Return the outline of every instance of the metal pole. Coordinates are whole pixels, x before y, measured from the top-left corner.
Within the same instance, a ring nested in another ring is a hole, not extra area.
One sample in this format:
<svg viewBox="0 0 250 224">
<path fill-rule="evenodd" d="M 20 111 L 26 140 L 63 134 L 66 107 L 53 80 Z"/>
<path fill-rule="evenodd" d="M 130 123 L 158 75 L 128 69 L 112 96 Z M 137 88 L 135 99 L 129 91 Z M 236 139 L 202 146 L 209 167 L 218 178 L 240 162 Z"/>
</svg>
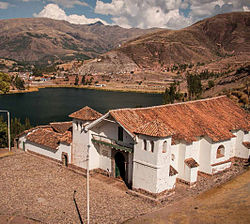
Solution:
<svg viewBox="0 0 250 224">
<path fill-rule="evenodd" d="M 8 118 L 8 141 L 9 153 L 11 150 L 11 144 L 10 131 L 10 114 L 11 113 L 7 112 Z"/>
<path fill-rule="evenodd" d="M 90 145 L 87 145 L 88 150 L 87 153 L 87 224 L 89 224 L 89 218 L 90 220 L 89 215 L 89 157 Z"/>
</svg>

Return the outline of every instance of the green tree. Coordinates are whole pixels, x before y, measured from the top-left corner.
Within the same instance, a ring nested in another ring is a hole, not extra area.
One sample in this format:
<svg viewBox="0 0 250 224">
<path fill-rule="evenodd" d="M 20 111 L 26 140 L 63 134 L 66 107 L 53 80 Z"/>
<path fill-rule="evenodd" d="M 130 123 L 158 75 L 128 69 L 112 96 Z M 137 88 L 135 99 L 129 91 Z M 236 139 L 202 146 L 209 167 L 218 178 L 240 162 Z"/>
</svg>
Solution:
<svg viewBox="0 0 250 224">
<path fill-rule="evenodd" d="M 11 79 L 8 74 L 2 73 L 0 71 L 0 93 L 1 93 L 5 94 L 9 92 L 10 89 Z"/>
<path fill-rule="evenodd" d="M 215 85 L 213 80 L 209 80 L 208 83 L 208 87 L 209 89 L 213 87 L 215 86 L 213 85 Z"/>
<path fill-rule="evenodd" d="M 1 148 L 7 147 L 8 143 L 7 145 L 8 142 L 7 131 L 7 123 L 4 121 L 3 116 L 0 116 L 0 148 Z"/>
<path fill-rule="evenodd" d="M 195 96 L 196 98 L 200 97 L 200 96 L 202 92 L 202 87 L 201 80 L 200 76 L 196 75 L 193 75 L 188 73 L 186 79 L 187 77 L 187 85 L 189 98 L 190 100 L 194 98 Z"/>
<path fill-rule="evenodd" d="M 78 85 L 79 81 L 79 78 L 77 74 L 75 77 L 75 80 L 74 85 Z"/>
<path fill-rule="evenodd" d="M 84 85 L 86 84 L 85 75 L 83 75 L 81 80 L 81 84 Z"/>
<path fill-rule="evenodd" d="M 166 87 L 165 92 L 163 96 L 163 103 L 166 104 L 172 103 L 171 104 L 175 102 L 175 100 L 181 100 L 181 99 L 183 96 L 184 95 L 180 93 L 180 91 L 179 87 L 177 91 L 177 86 L 181 85 L 180 84 L 180 83 L 175 81 L 175 82 L 170 84 L 170 87 Z"/>
<path fill-rule="evenodd" d="M 27 130 L 33 127 L 31 125 L 30 122 L 30 121 L 27 117 L 25 120 L 24 127 L 24 129 Z"/>
<path fill-rule="evenodd" d="M 28 118 L 27 117 L 24 124 L 21 123 L 20 119 L 16 118 L 13 119 L 11 119 L 10 129 L 11 135 L 11 143 L 12 147 L 14 144 L 14 140 L 17 136 L 17 135 L 21 133 L 25 130 L 29 129 L 32 127 Z M 8 138 L 7 134 L 8 134 L 7 122 L 8 121 L 4 120 L 3 116 L 0 116 L 0 148 L 7 147 L 8 145 Z"/>
<path fill-rule="evenodd" d="M 14 83 L 17 89 L 22 90 L 24 90 L 25 89 L 24 84 L 24 82 L 17 74 L 14 81 Z"/>
</svg>

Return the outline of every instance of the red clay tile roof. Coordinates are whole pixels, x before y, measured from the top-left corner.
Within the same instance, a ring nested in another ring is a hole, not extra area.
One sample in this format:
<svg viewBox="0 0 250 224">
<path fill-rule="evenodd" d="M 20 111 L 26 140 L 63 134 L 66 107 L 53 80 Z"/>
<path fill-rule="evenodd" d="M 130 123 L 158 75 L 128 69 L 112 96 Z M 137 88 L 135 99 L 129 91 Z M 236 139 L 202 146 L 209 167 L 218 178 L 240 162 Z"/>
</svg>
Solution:
<svg viewBox="0 0 250 224">
<path fill-rule="evenodd" d="M 50 123 L 50 125 L 56 132 L 60 133 L 64 133 L 69 130 L 72 126 L 72 121 L 68 122 L 56 122 Z"/>
<path fill-rule="evenodd" d="M 60 138 L 60 142 L 66 143 L 66 144 L 70 145 L 71 142 L 72 144 L 72 132 L 71 131 L 68 131 L 64 132 L 62 136 Z"/>
<path fill-rule="evenodd" d="M 27 135 L 26 139 L 31 142 L 36 143 L 40 145 L 46 146 L 54 151 L 57 151 L 59 146 L 60 142 L 65 142 L 63 143 L 70 144 L 72 141 L 72 136 L 70 131 L 66 131 L 64 134 L 58 133 L 54 131 L 49 130 L 42 128 L 38 128 Z"/>
<path fill-rule="evenodd" d="M 51 131 L 50 131 L 40 128 L 36 130 L 27 135 L 26 139 L 31 142 L 36 143 L 40 145 L 43 145 L 52 149 L 55 151 L 56 151 L 58 146 L 59 146 L 60 140 L 60 136 L 58 135 L 62 135 L 55 132 Z"/>
<path fill-rule="evenodd" d="M 101 117 L 102 115 L 102 114 L 98 112 L 87 106 L 85 106 L 85 107 L 69 115 L 69 117 L 78 119 L 83 120 L 90 121 L 95 120 Z"/>
<path fill-rule="evenodd" d="M 224 96 L 213 98 L 174 104 L 151 107 L 145 108 L 125 109 L 112 110 L 109 112 L 111 116 L 127 130 L 133 134 L 137 133 L 162 137 L 172 136 L 173 140 L 184 140 L 188 142 L 197 141 L 196 137 L 207 136 L 215 142 L 229 139 L 234 136 L 230 131 L 233 130 L 250 130 L 250 116 L 241 108 L 228 98 Z M 150 125 L 152 125 L 152 130 L 150 129 Z"/>
<path fill-rule="evenodd" d="M 246 148 L 250 149 L 250 142 L 242 142 L 242 143 Z"/>
<path fill-rule="evenodd" d="M 189 168 L 194 168 L 199 166 L 199 164 L 192 158 L 187 158 L 189 159 L 185 159 L 184 162 Z"/>
<path fill-rule="evenodd" d="M 179 173 L 170 165 L 169 174 L 169 176 L 173 176 Z"/>
<path fill-rule="evenodd" d="M 36 129 L 41 128 L 53 131 L 53 130 L 50 125 L 38 125 L 40 126 L 33 127 L 29 129 L 23 131 L 23 132 L 16 136 L 16 138 L 18 138 L 25 134 L 25 135 L 32 131 Z"/>
<path fill-rule="evenodd" d="M 173 132 L 171 132 L 166 128 L 162 122 L 156 119 L 149 122 L 140 126 L 136 129 L 134 133 L 143 134 L 150 136 L 152 136 L 156 137 L 160 135 L 167 136 L 169 136 L 173 134 Z"/>
</svg>

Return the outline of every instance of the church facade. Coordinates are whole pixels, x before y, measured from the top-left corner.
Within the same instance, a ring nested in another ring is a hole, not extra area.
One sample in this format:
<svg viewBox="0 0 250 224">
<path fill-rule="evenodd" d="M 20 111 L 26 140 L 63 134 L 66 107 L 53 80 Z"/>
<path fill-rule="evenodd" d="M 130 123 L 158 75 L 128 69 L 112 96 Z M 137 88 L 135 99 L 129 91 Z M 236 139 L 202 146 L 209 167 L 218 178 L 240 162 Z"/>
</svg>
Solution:
<svg viewBox="0 0 250 224">
<path fill-rule="evenodd" d="M 88 107 L 83 108 L 71 114 L 72 122 L 70 129 L 66 127 L 67 136 L 64 132 L 55 134 L 55 144 L 50 146 L 42 147 L 43 143 L 35 143 L 37 138 L 33 136 L 37 129 L 25 132 L 19 139 L 19 145 L 27 150 L 35 152 L 50 157 L 50 153 L 46 155 L 42 152 L 47 150 L 53 145 L 55 154 L 59 151 L 57 160 L 67 159 L 68 163 L 75 167 L 86 169 L 87 165 L 87 155 L 89 155 L 89 168 L 123 180 L 129 188 L 152 194 L 157 194 L 174 189 L 177 181 L 192 185 L 196 183 L 198 174 L 213 175 L 231 167 L 233 158 L 249 159 L 250 153 L 250 135 L 249 114 L 235 104 L 225 96 L 174 104 L 143 108 L 134 108 L 111 110 L 103 115 Z M 49 138 L 48 130 L 43 134 L 45 138 Z M 52 128 L 51 132 L 56 131 Z"/>
</svg>

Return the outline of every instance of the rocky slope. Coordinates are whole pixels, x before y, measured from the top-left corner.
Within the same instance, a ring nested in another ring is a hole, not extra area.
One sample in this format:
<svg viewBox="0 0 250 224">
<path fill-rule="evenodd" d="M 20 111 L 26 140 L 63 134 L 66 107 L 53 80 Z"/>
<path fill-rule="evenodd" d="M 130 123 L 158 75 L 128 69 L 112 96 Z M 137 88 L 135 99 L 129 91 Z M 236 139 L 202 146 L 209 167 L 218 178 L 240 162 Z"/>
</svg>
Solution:
<svg viewBox="0 0 250 224">
<path fill-rule="evenodd" d="M 100 21 L 94 24 L 84 25 L 79 25 L 71 24 L 65 21 L 61 21 L 44 18 L 27 18 L 25 19 L 16 19 L 0 20 L 0 57 L 5 58 L 14 59 L 20 61 L 28 61 L 32 62 L 37 61 L 44 61 L 60 59 L 87 59 L 95 57 L 100 54 L 104 53 L 118 46 L 128 40 L 153 31 L 154 29 L 145 30 L 133 28 L 129 29 L 122 28 L 118 26 L 109 26 L 103 25 Z"/>
<path fill-rule="evenodd" d="M 149 34 L 144 35 L 125 43 L 121 46 L 99 57 L 99 59 L 86 63 L 80 70 L 82 73 L 87 72 L 99 72 L 104 71 L 109 72 L 138 70 L 147 68 L 156 69 L 175 64 L 194 63 L 201 62 L 210 63 L 215 61 L 219 61 L 228 57 L 237 56 L 243 54 L 248 55 L 250 51 L 250 12 L 235 12 L 233 13 L 223 14 L 203 20 L 189 27 L 179 30 L 163 30 Z"/>
</svg>

